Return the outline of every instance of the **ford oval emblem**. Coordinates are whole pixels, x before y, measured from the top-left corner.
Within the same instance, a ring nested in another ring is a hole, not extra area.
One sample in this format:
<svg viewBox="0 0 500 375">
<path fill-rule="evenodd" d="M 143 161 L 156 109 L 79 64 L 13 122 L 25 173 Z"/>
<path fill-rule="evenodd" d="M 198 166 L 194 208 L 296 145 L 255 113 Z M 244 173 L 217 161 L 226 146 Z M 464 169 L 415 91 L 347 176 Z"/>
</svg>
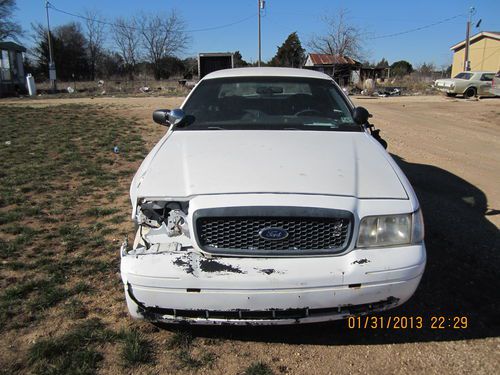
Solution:
<svg viewBox="0 0 500 375">
<path fill-rule="evenodd" d="M 288 237 L 288 232 L 284 229 L 276 227 L 270 227 L 262 229 L 259 233 L 259 236 L 264 239 L 267 240 L 282 240 Z"/>
</svg>

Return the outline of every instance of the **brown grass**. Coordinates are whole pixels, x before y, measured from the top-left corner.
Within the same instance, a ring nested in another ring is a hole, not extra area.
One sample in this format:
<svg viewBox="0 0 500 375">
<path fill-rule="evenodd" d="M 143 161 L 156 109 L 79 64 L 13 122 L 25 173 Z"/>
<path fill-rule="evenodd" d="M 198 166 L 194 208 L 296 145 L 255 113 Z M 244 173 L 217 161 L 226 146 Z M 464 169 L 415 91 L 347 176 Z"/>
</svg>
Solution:
<svg viewBox="0 0 500 375">
<path fill-rule="evenodd" d="M 159 80 L 138 77 L 136 80 L 120 79 L 111 79 L 91 81 L 57 81 L 58 94 L 51 94 L 51 97 L 70 98 L 112 96 L 116 96 L 120 97 L 125 96 L 149 97 L 150 96 L 185 96 L 191 90 L 183 85 L 179 84 L 179 79 Z M 37 84 L 37 90 L 40 95 L 45 96 L 49 93 L 51 88 L 49 80 Z M 69 87 L 75 91 L 71 93 L 67 92 Z"/>
</svg>

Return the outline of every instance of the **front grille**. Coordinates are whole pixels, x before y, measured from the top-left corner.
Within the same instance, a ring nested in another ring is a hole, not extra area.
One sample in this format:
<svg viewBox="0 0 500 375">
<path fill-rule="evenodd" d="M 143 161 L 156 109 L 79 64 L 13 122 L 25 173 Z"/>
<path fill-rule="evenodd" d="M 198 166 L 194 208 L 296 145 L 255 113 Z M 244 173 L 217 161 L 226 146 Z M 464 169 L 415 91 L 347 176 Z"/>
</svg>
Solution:
<svg viewBox="0 0 500 375">
<path fill-rule="evenodd" d="M 237 217 L 233 212 L 225 212 L 232 215 L 222 216 L 218 215 L 212 216 L 208 213 L 196 219 L 196 233 L 198 242 L 201 248 L 208 251 L 256 252 L 261 254 L 280 253 L 296 253 L 300 251 L 310 251 L 335 252 L 343 250 L 349 242 L 351 229 L 351 219 L 345 211 L 333 210 L 326 210 L 331 216 L 325 215 L 325 211 L 316 212 L 320 217 L 312 216 L 318 209 L 301 211 L 288 209 L 288 216 L 279 216 L 279 209 L 270 216 L 262 215 L 243 215 L 247 209 L 243 209 Z M 263 230 L 278 228 L 281 232 L 286 233 L 286 238 L 278 239 L 269 239 L 262 236 Z"/>
</svg>

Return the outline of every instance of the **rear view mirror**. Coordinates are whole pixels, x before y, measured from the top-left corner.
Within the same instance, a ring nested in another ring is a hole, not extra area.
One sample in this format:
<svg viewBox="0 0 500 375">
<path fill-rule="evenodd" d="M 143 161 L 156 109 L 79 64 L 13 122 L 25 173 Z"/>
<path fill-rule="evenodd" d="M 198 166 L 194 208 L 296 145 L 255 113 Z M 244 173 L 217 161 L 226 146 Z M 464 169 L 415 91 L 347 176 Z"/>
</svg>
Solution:
<svg viewBox="0 0 500 375">
<path fill-rule="evenodd" d="M 369 112 L 363 107 L 355 107 L 352 114 L 353 119 L 357 125 L 363 125 L 367 123 L 370 116 Z"/>
<path fill-rule="evenodd" d="M 270 95 L 275 94 L 279 94 L 283 93 L 283 87 L 271 86 L 266 86 L 264 87 L 259 87 L 256 89 L 256 93 L 259 94 Z"/>
</svg>

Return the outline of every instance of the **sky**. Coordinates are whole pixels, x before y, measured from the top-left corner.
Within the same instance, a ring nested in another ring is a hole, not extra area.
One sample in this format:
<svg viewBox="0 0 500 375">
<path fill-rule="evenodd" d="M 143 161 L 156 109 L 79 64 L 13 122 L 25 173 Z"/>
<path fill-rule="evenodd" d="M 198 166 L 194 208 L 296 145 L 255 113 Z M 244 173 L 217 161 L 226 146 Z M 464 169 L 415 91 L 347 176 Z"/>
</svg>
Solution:
<svg viewBox="0 0 500 375">
<path fill-rule="evenodd" d="M 391 63 L 398 60 L 406 60 L 415 65 L 430 61 L 438 67 L 451 64 L 452 54 L 449 48 L 465 38 L 467 14 L 472 5 L 476 10 L 473 20 L 472 35 L 481 31 L 500 31 L 500 0 L 420 0 L 412 1 L 364 0 L 266 0 L 262 16 L 262 61 L 270 60 L 289 34 L 297 32 L 304 48 L 309 52 L 308 41 L 316 35 L 321 35 L 325 29 L 324 16 L 333 16 L 341 9 L 346 9 L 348 22 L 362 30 L 365 60 L 377 62 L 385 58 Z M 114 18 L 133 16 L 142 13 L 167 13 L 174 9 L 178 11 L 186 21 L 191 41 L 186 50 L 180 57 L 195 56 L 200 52 L 233 52 L 239 50 L 246 61 L 253 62 L 258 58 L 257 0 L 50 0 L 53 6 L 70 13 L 81 14 L 87 9 L 96 10 L 111 23 Z M 31 23 L 46 23 L 45 0 L 17 0 L 16 18 L 28 35 L 31 31 Z M 51 27 L 80 19 L 50 9 Z M 427 26 L 456 16 L 458 17 L 421 30 L 394 36 L 389 35 Z M 24 37 L 23 41 L 28 48 L 32 40 Z M 219 26 L 227 26 L 211 30 L 196 31 Z M 475 29 L 478 19 L 482 19 L 480 27 Z M 107 44 L 111 48 L 111 39 Z"/>
</svg>

